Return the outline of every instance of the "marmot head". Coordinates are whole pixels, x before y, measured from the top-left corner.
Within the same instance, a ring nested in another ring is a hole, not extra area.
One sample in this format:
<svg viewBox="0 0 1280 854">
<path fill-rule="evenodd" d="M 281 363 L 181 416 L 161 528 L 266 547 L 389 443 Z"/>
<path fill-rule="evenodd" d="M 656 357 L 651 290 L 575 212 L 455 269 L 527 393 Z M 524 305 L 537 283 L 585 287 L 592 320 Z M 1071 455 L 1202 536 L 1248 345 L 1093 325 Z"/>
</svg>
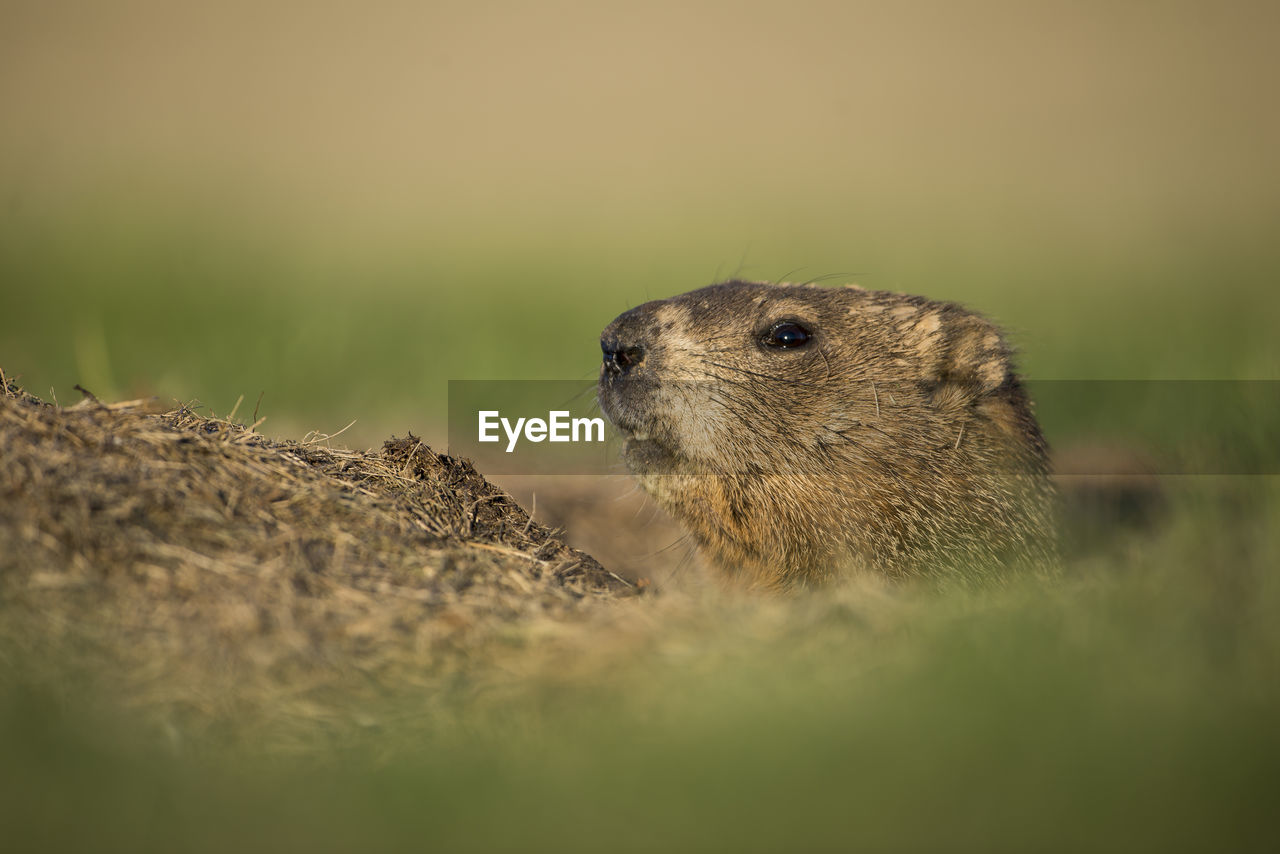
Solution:
<svg viewBox="0 0 1280 854">
<path fill-rule="evenodd" d="M 846 459 L 862 451 L 884 458 L 894 446 L 915 451 L 931 444 L 955 444 L 962 426 L 979 414 L 1016 432 L 1022 429 L 1013 411 L 999 411 L 1014 380 L 1008 347 L 995 325 L 959 306 L 912 296 L 857 289 L 763 284 L 734 281 L 647 303 L 620 315 L 603 331 L 599 399 L 603 411 L 628 440 L 623 456 L 636 474 L 679 473 L 822 474 L 831 472 L 832 458 Z"/>
<path fill-rule="evenodd" d="M 689 528 L 707 556 L 728 576 L 768 588 L 817 581 L 852 566 L 895 575 L 948 566 L 1011 565 L 1017 557 L 1047 555 L 1051 496 L 1044 442 L 1010 362 L 1009 348 L 995 325 L 957 305 L 894 293 L 730 281 L 641 306 L 619 316 L 604 330 L 598 396 L 602 410 L 627 439 L 622 456 L 645 490 Z"/>
</svg>

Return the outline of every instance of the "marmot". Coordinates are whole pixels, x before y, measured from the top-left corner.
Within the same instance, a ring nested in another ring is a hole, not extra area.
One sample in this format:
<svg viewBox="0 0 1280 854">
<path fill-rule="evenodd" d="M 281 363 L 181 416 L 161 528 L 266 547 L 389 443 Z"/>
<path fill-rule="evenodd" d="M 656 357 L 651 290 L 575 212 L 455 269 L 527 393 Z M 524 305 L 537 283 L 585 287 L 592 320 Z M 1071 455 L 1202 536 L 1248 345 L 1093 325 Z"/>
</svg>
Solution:
<svg viewBox="0 0 1280 854">
<path fill-rule="evenodd" d="M 622 458 L 645 490 L 690 530 L 704 553 L 725 575 L 753 586 L 786 587 L 821 582 L 848 570 L 907 576 L 934 572 L 987 574 L 1025 564 L 1052 566 L 1055 504 L 1046 446 L 1027 395 L 1013 369 L 1010 348 L 996 325 L 957 304 L 883 291 L 731 281 L 639 306 L 617 317 L 602 333 L 603 362 L 597 391 L 602 411 L 626 438 Z"/>
</svg>

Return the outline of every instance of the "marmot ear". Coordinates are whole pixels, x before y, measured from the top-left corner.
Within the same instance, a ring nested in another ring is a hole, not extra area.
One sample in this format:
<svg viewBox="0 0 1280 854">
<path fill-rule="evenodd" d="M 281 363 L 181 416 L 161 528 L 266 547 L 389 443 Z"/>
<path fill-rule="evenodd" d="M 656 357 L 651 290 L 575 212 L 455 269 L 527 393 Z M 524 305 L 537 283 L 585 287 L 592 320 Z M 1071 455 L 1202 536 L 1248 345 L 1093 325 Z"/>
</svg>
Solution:
<svg viewBox="0 0 1280 854">
<path fill-rule="evenodd" d="M 911 342 L 921 358 L 925 382 L 934 386 L 934 402 L 942 407 L 969 402 L 1002 386 L 1012 371 L 1010 349 L 996 326 L 989 321 L 956 305 L 945 305 L 924 313 L 911 330 Z"/>
</svg>

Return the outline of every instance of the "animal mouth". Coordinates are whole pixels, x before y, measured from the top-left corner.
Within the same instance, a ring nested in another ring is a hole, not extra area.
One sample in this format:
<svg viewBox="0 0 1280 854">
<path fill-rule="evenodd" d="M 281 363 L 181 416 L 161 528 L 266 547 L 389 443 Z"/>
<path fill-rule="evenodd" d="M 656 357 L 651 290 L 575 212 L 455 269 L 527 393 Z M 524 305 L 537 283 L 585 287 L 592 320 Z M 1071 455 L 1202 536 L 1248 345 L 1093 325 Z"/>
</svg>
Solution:
<svg viewBox="0 0 1280 854">
<path fill-rule="evenodd" d="M 614 424 L 625 441 L 625 447 L 628 451 L 640 448 L 648 448 L 669 450 L 665 444 L 657 440 L 648 426 L 626 425 L 619 423 Z"/>
<path fill-rule="evenodd" d="M 647 394 L 638 393 L 634 387 L 621 384 L 616 381 L 602 381 L 598 398 L 602 413 L 606 416 L 624 442 L 621 458 L 634 473 L 666 473 L 682 464 L 679 443 L 662 422 L 659 410 L 655 410 Z"/>
<path fill-rule="evenodd" d="M 634 475 L 655 475 L 676 473 L 688 465 L 681 455 L 670 447 L 651 438 L 639 438 L 633 435 L 627 439 L 622 452 L 622 459 Z"/>
<path fill-rule="evenodd" d="M 651 433 L 649 424 L 642 407 L 637 407 L 616 389 L 602 383 L 598 399 L 601 411 L 623 438 L 629 440 L 648 441 Z"/>
<path fill-rule="evenodd" d="M 660 437 L 651 421 L 647 419 L 642 421 L 624 417 L 622 413 L 610 413 L 607 408 L 602 407 L 623 440 L 622 458 L 634 473 L 666 473 L 679 465 L 680 456 L 673 446 Z"/>
</svg>

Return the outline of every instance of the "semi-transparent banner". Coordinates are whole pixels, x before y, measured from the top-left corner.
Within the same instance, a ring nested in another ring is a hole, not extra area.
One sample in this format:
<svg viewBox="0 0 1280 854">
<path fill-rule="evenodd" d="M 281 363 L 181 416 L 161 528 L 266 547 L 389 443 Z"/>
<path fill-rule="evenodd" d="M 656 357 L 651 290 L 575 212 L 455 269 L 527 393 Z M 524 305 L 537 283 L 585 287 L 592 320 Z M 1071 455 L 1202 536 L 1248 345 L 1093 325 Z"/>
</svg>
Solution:
<svg viewBox="0 0 1280 854">
<path fill-rule="evenodd" d="M 1024 383 L 1049 446 L 1055 472 L 1062 475 L 1165 474 L 1280 474 L 1280 381 L 1219 381 L 1043 380 Z M 625 439 L 599 408 L 594 381 L 516 381 L 486 380 L 449 382 L 449 454 L 471 459 L 484 474 L 614 474 L 626 471 L 619 458 Z M 742 440 L 748 430 L 786 430 L 793 425 L 823 423 L 855 443 L 861 430 L 875 431 L 879 442 L 889 435 L 907 435 L 893 428 L 916 416 L 909 408 L 927 405 L 930 388 L 919 385 L 868 384 L 840 390 L 839 405 L 829 406 L 819 419 L 813 412 L 796 412 L 752 425 L 735 418 L 722 388 L 668 387 L 668 398 L 677 403 L 671 411 L 652 413 L 661 422 L 697 420 L 718 423 L 726 441 Z M 958 425 L 966 415 L 957 416 L 956 443 L 965 441 Z"/>
</svg>

